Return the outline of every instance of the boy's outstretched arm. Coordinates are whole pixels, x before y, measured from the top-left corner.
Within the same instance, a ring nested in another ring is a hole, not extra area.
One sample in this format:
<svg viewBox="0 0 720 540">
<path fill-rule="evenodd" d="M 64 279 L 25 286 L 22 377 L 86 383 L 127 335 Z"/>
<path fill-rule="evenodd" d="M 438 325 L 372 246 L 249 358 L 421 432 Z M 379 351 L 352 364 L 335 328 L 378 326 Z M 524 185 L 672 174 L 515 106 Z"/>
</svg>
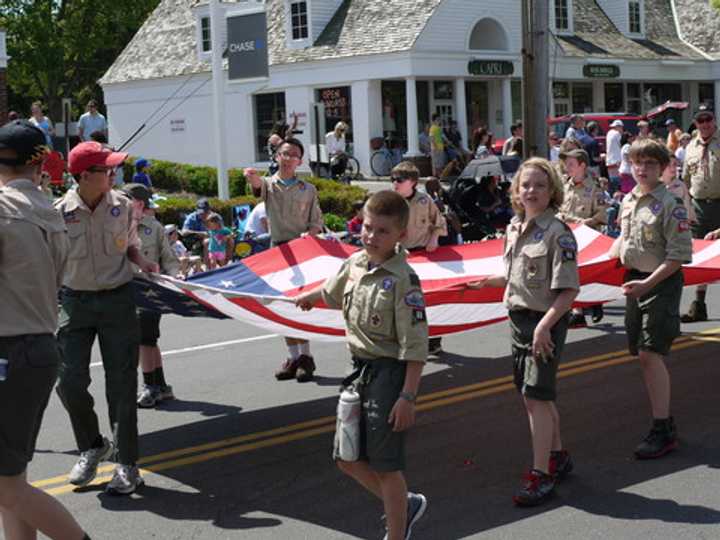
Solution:
<svg viewBox="0 0 720 540">
<path fill-rule="evenodd" d="M 321 284 L 309 291 L 300 294 L 295 297 L 295 305 L 300 308 L 304 311 L 308 311 L 312 309 L 316 303 L 320 300 L 322 296 L 322 292 L 324 284 Z"/>
</svg>

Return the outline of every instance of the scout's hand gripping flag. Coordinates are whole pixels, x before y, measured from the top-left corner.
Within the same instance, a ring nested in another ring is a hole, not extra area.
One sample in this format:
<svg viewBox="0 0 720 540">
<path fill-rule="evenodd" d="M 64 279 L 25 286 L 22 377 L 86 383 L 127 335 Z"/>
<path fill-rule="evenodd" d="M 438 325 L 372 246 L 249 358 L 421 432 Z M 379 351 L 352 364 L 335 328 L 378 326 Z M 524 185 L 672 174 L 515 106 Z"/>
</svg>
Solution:
<svg viewBox="0 0 720 540">
<path fill-rule="evenodd" d="M 322 306 L 304 313 L 294 306 L 292 297 L 321 283 L 338 271 L 342 263 L 356 248 L 333 241 L 304 237 L 222 268 L 194 276 L 185 281 L 163 276 L 135 279 L 139 307 L 180 315 L 236 319 L 280 335 L 319 340 L 341 340 L 345 337 L 342 312 Z M 470 290 L 465 284 L 486 276 L 503 273 L 502 239 L 440 248 L 432 253 L 413 253 L 407 259 L 420 278 L 426 301 L 431 336 L 439 336 L 471 330 L 505 319 L 507 313 L 502 303 L 502 289 Z M 622 299 L 621 285 L 624 272 L 617 260 L 607 255 L 614 240 L 586 226 L 577 226 L 573 229 L 578 245 L 578 260 L 581 290 L 575 302 L 581 306 Z M 684 267 L 685 285 L 691 285 L 720 280 L 720 242 L 694 241 L 694 262 Z"/>
</svg>

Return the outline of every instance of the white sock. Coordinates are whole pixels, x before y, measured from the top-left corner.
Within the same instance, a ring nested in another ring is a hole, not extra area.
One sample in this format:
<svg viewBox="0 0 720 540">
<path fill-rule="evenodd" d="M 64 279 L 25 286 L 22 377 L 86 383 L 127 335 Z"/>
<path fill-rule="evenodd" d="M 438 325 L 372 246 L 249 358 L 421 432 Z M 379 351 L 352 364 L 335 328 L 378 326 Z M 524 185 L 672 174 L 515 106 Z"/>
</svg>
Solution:
<svg viewBox="0 0 720 540">
<path fill-rule="evenodd" d="M 300 346 L 296 344 L 292 345 L 288 345 L 288 350 L 290 357 L 293 361 L 298 359 L 301 353 L 300 350 Z"/>
<path fill-rule="evenodd" d="M 308 341 L 306 341 L 301 343 L 297 346 L 299 346 L 300 354 L 310 356 L 310 346 Z"/>
</svg>

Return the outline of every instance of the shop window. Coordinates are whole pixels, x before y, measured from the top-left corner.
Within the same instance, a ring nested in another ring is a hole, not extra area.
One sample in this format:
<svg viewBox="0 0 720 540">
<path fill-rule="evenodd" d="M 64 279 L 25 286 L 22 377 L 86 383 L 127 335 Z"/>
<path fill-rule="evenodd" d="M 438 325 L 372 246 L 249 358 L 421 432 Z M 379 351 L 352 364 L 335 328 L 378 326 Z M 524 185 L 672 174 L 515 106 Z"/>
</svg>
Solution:
<svg viewBox="0 0 720 540">
<path fill-rule="evenodd" d="M 391 80 L 393 81 L 382 81 L 381 86 L 381 91 L 383 98 L 382 114 L 384 135 L 389 141 L 391 146 L 395 148 L 407 148 L 406 95 L 405 81 Z"/>
<path fill-rule="evenodd" d="M 511 90 L 512 116 L 513 122 L 517 122 L 523 118 L 522 101 L 522 85 L 520 81 L 511 81 Z"/>
<path fill-rule="evenodd" d="M 591 112 L 593 107 L 593 90 L 592 83 L 572 83 L 572 113 L 580 113 Z"/>
<path fill-rule="evenodd" d="M 555 26 L 555 30 L 560 31 L 570 31 L 570 0 L 555 0 L 554 4 Z"/>
<path fill-rule="evenodd" d="M 290 7 L 292 40 L 300 40 L 307 39 L 309 34 L 308 24 L 307 1 L 297 1 L 291 3 Z"/>
<path fill-rule="evenodd" d="M 570 113 L 570 84 L 566 82 L 554 82 L 552 87 L 555 113 L 555 116 L 564 116 Z M 564 136 L 563 132 L 562 136 Z"/>
<path fill-rule="evenodd" d="M 418 114 L 418 121 L 420 132 L 424 126 L 430 123 L 430 98 L 429 81 L 416 81 L 416 91 Z"/>
<path fill-rule="evenodd" d="M 642 32 L 641 1 L 636 0 L 632 0 L 628 2 L 629 8 L 629 32 L 636 34 L 641 34 Z"/>
<path fill-rule="evenodd" d="M 641 114 L 642 108 L 641 103 L 641 98 L 640 83 L 628 83 L 626 86 L 627 93 L 626 112 L 637 115 Z"/>
<path fill-rule="evenodd" d="M 488 81 L 466 81 L 466 102 L 467 120 L 471 133 L 481 127 L 488 127 L 489 123 L 488 98 Z"/>
<path fill-rule="evenodd" d="M 342 87 L 324 88 L 316 91 L 316 100 L 324 104 L 326 128 L 328 132 L 334 129 L 335 125 L 341 121 L 348 125 L 349 129 L 346 133 L 346 143 L 352 142 L 352 128 L 351 89 L 347 86 Z"/>
<path fill-rule="evenodd" d="M 705 104 L 714 107 L 715 98 L 714 85 L 713 83 L 699 83 L 699 104 Z"/>
<path fill-rule="evenodd" d="M 644 112 L 668 101 L 680 101 L 682 98 L 682 89 L 680 84 L 669 83 L 647 84 L 643 84 L 643 112 Z"/>
<path fill-rule="evenodd" d="M 624 112 L 625 109 L 624 104 L 624 88 L 622 83 L 605 83 L 605 112 Z"/>
<path fill-rule="evenodd" d="M 212 47 L 210 17 L 202 17 L 200 21 L 201 23 L 201 46 L 202 52 L 210 52 Z"/>
<path fill-rule="evenodd" d="M 469 50 L 509 50 L 507 35 L 503 27 L 495 19 L 486 18 L 479 21 L 474 27 L 470 36 L 469 45 Z"/>
<path fill-rule="evenodd" d="M 256 157 L 258 161 L 268 161 L 270 157 L 267 151 L 267 140 L 276 125 L 286 123 L 285 92 L 278 93 L 260 94 L 254 95 Z"/>
</svg>

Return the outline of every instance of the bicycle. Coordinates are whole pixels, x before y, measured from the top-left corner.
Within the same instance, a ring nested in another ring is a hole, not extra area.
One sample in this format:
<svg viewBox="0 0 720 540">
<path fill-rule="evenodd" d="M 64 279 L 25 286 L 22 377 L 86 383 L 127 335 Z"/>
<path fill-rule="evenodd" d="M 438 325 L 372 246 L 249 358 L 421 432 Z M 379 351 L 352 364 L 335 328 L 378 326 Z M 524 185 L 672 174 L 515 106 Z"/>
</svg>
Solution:
<svg viewBox="0 0 720 540">
<path fill-rule="evenodd" d="M 357 181 L 365 179 L 364 178 L 360 171 L 360 166 L 358 160 L 351 155 L 342 153 L 344 154 L 338 154 L 332 157 L 329 164 L 329 169 L 333 178 L 338 181 L 345 184 L 350 184 L 353 180 Z M 343 171 L 338 172 L 339 168 Z"/>
<path fill-rule="evenodd" d="M 382 177 L 390 175 L 392 169 L 402 161 L 402 151 L 397 148 L 390 150 L 384 142 L 382 147 L 374 152 L 371 156 L 370 162 L 371 170 L 375 176 Z"/>
</svg>

